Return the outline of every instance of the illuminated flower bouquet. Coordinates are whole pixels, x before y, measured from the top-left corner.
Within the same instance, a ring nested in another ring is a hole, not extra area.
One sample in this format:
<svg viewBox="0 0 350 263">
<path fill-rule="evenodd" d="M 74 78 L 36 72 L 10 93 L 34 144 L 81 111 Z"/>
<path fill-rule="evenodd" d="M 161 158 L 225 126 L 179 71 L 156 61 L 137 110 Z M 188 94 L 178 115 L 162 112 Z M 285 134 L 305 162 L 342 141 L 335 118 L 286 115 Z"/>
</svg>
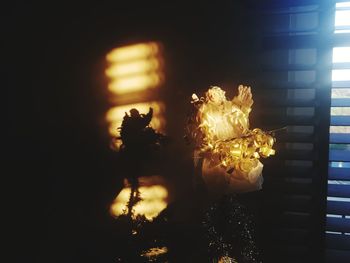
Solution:
<svg viewBox="0 0 350 263">
<path fill-rule="evenodd" d="M 213 86 L 206 92 L 204 97 L 199 98 L 196 94 L 192 95 L 193 110 L 188 122 L 187 129 L 187 137 L 194 143 L 195 149 L 194 154 L 195 164 L 201 166 L 201 175 L 210 192 L 227 193 L 234 193 L 247 192 L 261 189 L 262 183 L 262 172 L 263 166 L 259 159 L 266 158 L 275 153 L 272 148 L 275 140 L 271 132 L 265 132 L 257 128 L 251 130 L 249 127 L 249 116 L 253 103 L 252 95 L 250 87 L 240 85 L 238 88 L 238 95 L 231 100 L 227 99 L 223 90 L 219 87 Z"/>
</svg>

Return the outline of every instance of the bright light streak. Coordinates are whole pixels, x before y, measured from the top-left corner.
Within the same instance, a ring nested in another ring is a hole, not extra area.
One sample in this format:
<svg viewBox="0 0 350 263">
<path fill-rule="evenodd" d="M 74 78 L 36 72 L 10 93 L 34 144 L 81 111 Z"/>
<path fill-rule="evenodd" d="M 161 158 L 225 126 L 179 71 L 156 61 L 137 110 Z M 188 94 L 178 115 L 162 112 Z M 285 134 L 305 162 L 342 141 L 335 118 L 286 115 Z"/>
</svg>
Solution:
<svg viewBox="0 0 350 263">
<path fill-rule="evenodd" d="M 154 88 L 161 83 L 162 79 L 160 75 L 154 73 L 152 74 L 145 74 L 122 78 L 118 78 L 114 81 L 110 83 L 108 87 L 110 91 L 116 94 L 122 94 L 139 91 L 144 90 L 148 88 Z"/>
<path fill-rule="evenodd" d="M 155 42 L 151 42 L 147 43 L 143 43 L 117 48 L 111 51 L 107 56 L 107 61 L 109 62 L 109 66 L 106 70 L 106 74 L 110 79 L 108 87 L 111 92 L 117 95 L 122 95 L 128 93 L 140 92 L 148 89 L 157 88 L 162 84 L 164 79 L 163 68 L 163 61 L 160 50 L 160 45 Z"/>
<path fill-rule="evenodd" d="M 332 81 L 345 81 L 350 80 L 350 69 L 339 69 L 335 70 L 332 70 Z"/>
<path fill-rule="evenodd" d="M 327 200 L 330 201 L 347 202 L 350 202 L 350 198 L 335 197 L 327 197 Z"/>
<path fill-rule="evenodd" d="M 350 107 L 331 107 L 331 116 L 346 116 L 350 115 Z"/>
<path fill-rule="evenodd" d="M 154 59 L 144 60 L 139 60 L 126 63 L 117 63 L 110 67 L 106 70 L 106 75 L 112 78 L 139 73 L 144 73 L 148 71 L 154 71 L 160 68 L 160 63 L 158 59 Z"/>
<path fill-rule="evenodd" d="M 336 3 L 336 8 L 349 7 L 350 7 L 350 2 L 342 2 L 340 3 Z"/>
<path fill-rule="evenodd" d="M 350 126 L 330 126 L 330 133 L 345 133 L 349 134 L 350 132 Z"/>
<path fill-rule="evenodd" d="M 118 129 L 121 125 L 126 112 L 128 113 L 130 109 L 135 108 L 142 114 L 146 114 L 151 106 L 153 109 L 153 116 L 152 120 L 150 124 L 154 129 L 160 132 L 164 132 L 165 126 L 165 121 L 164 117 L 165 107 L 164 103 L 157 101 L 152 101 L 150 102 L 146 102 L 126 105 L 113 107 L 107 112 L 106 117 L 106 121 L 110 124 L 109 129 L 109 133 L 113 136 L 117 137 L 120 135 Z"/>
<path fill-rule="evenodd" d="M 350 62 L 350 47 L 336 47 L 334 48 L 333 49 L 333 63 Z"/>
<path fill-rule="evenodd" d="M 335 26 L 350 26 L 350 10 L 339 10 L 341 11 L 336 11 L 335 18 Z"/>
<path fill-rule="evenodd" d="M 150 43 L 143 43 L 117 48 L 111 51 L 107 56 L 107 60 L 110 62 L 119 62 L 129 60 L 144 58 L 156 55 L 159 51 L 159 47 L 157 43 L 153 42 L 148 42 Z"/>
<path fill-rule="evenodd" d="M 333 88 L 332 91 L 332 98 L 350 98 L 350 88 Z"/>
<path fill-rule="evenodd" d="M 338 34 L 339 33 L 350 33 L 350 29 L 337 29 L 339 30 L 335 30 L 334 33 Z"/>
<path fill-rule="evenodd" d="M 153 185 L 151 186 L 143 186 L 139 187 L 140 195 L 142 200 L 137 203 L 133 208 L 134 212 L 133 215 L 135 216 L 139 215 L 143 215 L 149 220 L 151 220 L 167 207 L 167 203 L 168 193 L 167 189 L 161 185 Z M 127 206 L 131 192 L 131 187 L 124 187 L 111 206 L 111 211 L 112 215 L 117 216 L 124 214 L 127 210 Z"/>
</svg>

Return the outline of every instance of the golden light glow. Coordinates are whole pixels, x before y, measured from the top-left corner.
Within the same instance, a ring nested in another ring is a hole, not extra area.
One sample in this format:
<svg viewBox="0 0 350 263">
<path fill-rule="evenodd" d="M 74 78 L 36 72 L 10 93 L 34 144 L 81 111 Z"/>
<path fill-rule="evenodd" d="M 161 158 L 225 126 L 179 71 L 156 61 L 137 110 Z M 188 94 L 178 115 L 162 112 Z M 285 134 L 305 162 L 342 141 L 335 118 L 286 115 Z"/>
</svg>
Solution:
<svg viewBox="0 0 350 263">
<path fill-rule="evenodd" d="M 107 69 L 106 71 L 106 75 L 111 78 L 134 74 L 139 73 L 144 73 L 150 71 L 154 71 L 160 68 L 160 61 L 156 60 L 158 59 L 152 58 L 154 59 L 145 60 L 141 60 L 133 61 L 121 64 L 115 64 Z"/>
<path fill-rule="evenodd" d="M 155 42 L 150 42 L 144 43 L 117 48 L 111 51 L 107 56 L 107 61 L 109 62 L 109 66 L 106 71 L 106 75 L 110 78 L 109 89 L 112 93 L 119 95 L 129 93 L 138 92 L 149 89 L 158 87 L 162 84 L 164 79 L 163 68 L 163 61 L 160 50 L 161 50 L 160 45 Z"/>
<path fill-rule="evenodd" d="M 211 167 L 220 166 L 234 170 L 235 174 L 247 178 L 252 170 L 260 165 L 259 158 L 263 157 L 265 158 L 276 153 L 272 148 L 275 138 L 259 129 L 249 130 L 249 116 L 253 102 L 252 96 L 250 88 L 240 85 L 238 91 L 238 96 L 234 97 L 232 101 L 226 100 L 225 91 L 218 87 L 213 87 L 207 91 L 206 96 L 200 99 L 194 94 L 192 97 L 192 102 L 195 106 L 197 110 L 188 127 L 189 136 L 195 141 L 197 155 L 204 157 L 209 159 Z"/>
<path fill-rule="evenodd" d="M 107 56 L 107 60 L 110 62 L 119 62 L 128 60 L 132 60 L 136 59 L 145 58 L 149 56 L 156 56 L 159 51 L 159 45 L 155 42 L 150 42 L 148 43 L 143 43 L 122 47 L 113 49 Z"/>
<path fill-rule="evenodd" d="M 150 124 L 152 128 L 160 132 L 164 132 L 166 122 L 164 117 L 165 107 L 164 103 L 157 101 L 150 101 L 152 102 L 147 102 L 131 104 L 120 106 L 113 107 L 107 112 L 106 116 L 106 120 L 109 124 L 109 132 L 112 136 L 116 137 L 120 136 L 118 128 L 122 126 L 121 125 L 126 112 L 129 112 L 130 109 L 135 108 L 141 113 L 146 114 L 151 106 L 153 109 L 153 117 Z"/>
<path fill-rule="evenodd" d="M 108 87 L 110 91 L 116 94 L 123 94 L 131 92 L 135 92 L 144 90 L 147 88 L 154 88 L 161 83 L 162 79 L 160 74 L 153 73 L 151 74 L 133 75 L 129 77 L 117 78 L 112 82 L 110 83 Z"/>
<path fill-rule="evenodd" d="M 153 185 L 149 186 L 143 186 L 139 187 L 140 195 L 142 200 L 137 203 L 133 208 L 133 216 L 143 215 L 149 220 L 151 220 L 167 207 L 167 203 L 168 193 L 167 189 L 162 185 Z M 115 216 L 119 216 L 127 213 L 127 206 L 131 192 L 131 188 L 125 186 L 114 201 L 111 207 L 111 214 Z"/>
</svg>

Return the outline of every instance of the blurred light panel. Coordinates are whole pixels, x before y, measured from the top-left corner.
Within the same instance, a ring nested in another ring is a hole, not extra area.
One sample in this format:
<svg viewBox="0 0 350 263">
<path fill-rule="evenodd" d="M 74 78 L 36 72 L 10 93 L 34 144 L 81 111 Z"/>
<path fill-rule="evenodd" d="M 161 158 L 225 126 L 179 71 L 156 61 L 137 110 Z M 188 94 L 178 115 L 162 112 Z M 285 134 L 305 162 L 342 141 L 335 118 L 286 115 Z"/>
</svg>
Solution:
<svg viewBox="0 0 350 263">
<path fill-rule="evenodd" d="M 151 59 L 147 60 L 139 60 L 121 64 L 117 64 L 108 68 L 106 71 L 107 76 L 112 78 L 117 77 L 121 77 L 127 75 L 144 73 L 150 71 L 154 71 L 158 69 L 159 69 L 161 62 L 156 59 Z"/>
<path fill-rule="evenodd" d="M 350 33 L 350 2 L 343 2 L 341 3 L 336 3 L 335 22 L 335 29 L 334 33 L 338 34 L 339 33 Z"/>
<path fill-rule="evenodd" d="M 350 26 L 350 10 L 339 10 L 341 11 L 336 11 L 335 20 L 335 25 L 336 27 L 341 26 Z"/>
<path fill-rule="evenodd" d="M 350 88 L 332 88 L 332 98 L 350 98 Z"/>
<path fill-rule="evenodd" d="M 118 129 L 121 125 L 126 112 L 129 114 L 129 112 L 132 108 L 136 108 L 141 114 L 147 114 L 151 106 L 153 109 L 153 117 L 151 123 L 150 122 L 151 127 L 160 132 L 164 132 L 165 128 L 165 120 L 164 116 L 165 110 L 165 106 L 163 102 L 157 101 L 152 101 L 150 102 L 145 102 L 125 105 L 113 107 L 107 112 L 106 116 L 106 120 L 109 124 L 109 133 L 113 136 L 118 137 L 120 134 Z"/>
<path fill-rule="evenodd" d="M 350 80 L 350 69 L 339 69 L 335 70 L 332 70 L 332 81 L 345 81 Z"/>
<path fill-rule="evenodd" d="M 156 42 L 147 42 L 113 49 L 107 56 L 107 62 L 109 62 L 109 66 L 106 70 L 106 75 L 110 78 L 110 82 L 108 86 L 111 92 L 117 95 L 121 95 L 129 93 L 133 93 L 159 87 L 164 82 L 163 65 L 163 59 L 161 55 L 161 46 Z"/>
<path fill-rule="evenodd" d="M 115 80 L 114 81 L 110 83 L 108 87 L 110 91 L 116 94 L 122 94 L 140 91 L 151 88 L 154 88 L 158 86 L 161 82 L 162 78 L 160 74 L 152 73 L 150 74 L 141 74 L 135 75 L 119 78 L 115 78 Z"/>
<path fill-rule="evenodd" d="M 336 30 L 333 32 L 337 34 L 340 33 L 350 33 L 350 30 L 349 29 L 346 29 L 342 30 Z"/>
<path fill-rule="evenodd" d="M 335 122 L 335 126 L 330 126 L 329 130 L 330 134 L 329 153 L 329 174 L 327 199 L 328 203 L 327 212 L 331 212 L 327 216 L 326 228 L 328 248 L 331 248 L 333 238 L 341 238 L 345 237 L 346 232 L 338 232 L 339 229 L 346 228 L 346 224 L 345 220 L 340 220 L 334 225 L 334 218 L 344 219 L 350 214 L 344 210 L 335 211 L 331 206 L 336 204 L 336 207 L 346 207 L 346 202 L 350 202 L 346 192 L 346 187 L 350 185 L 350 181 L 344 175 L 348 174 L 347 170 L 350 168 L 350 162 L 342 161 L 348 159 L 350 146 L 347 142 L 350 131 L 350 126 L 346 126 L 346 121 L 339 123 Z M 346 119 L 350 114 L 350 109 L 348 101 L 350 93 L 347 83 L 350 79 L 350 46 L 344 47 L 334 47 L 332 60 L 334 68 L 343 68 L 332 70 L 332 78 L 333 84 L 331 97 L 333 106 L 330 110 L 331 119 Z M 335 4 L 336 8 L 334 25 L 335 29 L 334 33 L 350 33 L 350 2 L 341 2 Z M 343 86 L 338 86 L 337 82 L 343 82 Z M 332 255 L 337 256 L 337 250 L 333 250 L 336 252 Z M 339 126 L 336 124 L 341 124 L 345 126 Z M 347 39 L 350 37 L 343 35 Z M 332 216 L 333 220 L 329 221 Z"/>
<path fill-rule="evenodd" d="M 336 3 L 336 8 L 344 8 L 349 7 L 350 9 L 350 2 L 342 2 L 340 3 Z"/>
<path fill-rule="evenodd" d="M 331 107 L 331 116 L 346 116 L 350 115 L 350 107 Z"/>
<path fill-rule="evenodd" d="M 350 133 L 350 126 L 330 126 L 330 133 Z"/>
<path fill-rule="evenodd" d="M 107 60 L 110 62 L 120 62 L 137 59 L 146 58 L 150 56 L 155 56 L 159 53 L 160 49 L 159 44 L 155 42 L 149 42 L 147 43 L 142 43 L 126 46 L 113 49 L 108 55 L 107 53 Z"/>
<path fill-rule="evenodd" d="M 133 208 L 133 216 L 135 217 L 138 215 L 143 215 L 149 220 L 151 220 L 159 214 L 163 210 L 167 207 L 168 203 L 168 191 L 165 185 L 161 184 L 160 181 L 152 183 L 153 178 L 161 178 L 158 176 L 154 176 L 149 179 L 151 182 L 148 183 L 139 187 L 140 196 L 141 200 Z M 125 184 L 125 186 L 118 195 L 111 206 L 110 211 L 113 216 L 119 216 L 125 214 L 129 211 L 127 206 L 131 192 L 131 188 Z M 146 179 L 147 182 L 147 177 L 143 177 L 139 180 L 142 182 Z"/>
<path fill-rule="evenodd" d="M 346 62 L 350 62 L 350 47 L 336 47 L 334 48 L 333 49 L 333 63 L 339 63 Z"/>
</svg>

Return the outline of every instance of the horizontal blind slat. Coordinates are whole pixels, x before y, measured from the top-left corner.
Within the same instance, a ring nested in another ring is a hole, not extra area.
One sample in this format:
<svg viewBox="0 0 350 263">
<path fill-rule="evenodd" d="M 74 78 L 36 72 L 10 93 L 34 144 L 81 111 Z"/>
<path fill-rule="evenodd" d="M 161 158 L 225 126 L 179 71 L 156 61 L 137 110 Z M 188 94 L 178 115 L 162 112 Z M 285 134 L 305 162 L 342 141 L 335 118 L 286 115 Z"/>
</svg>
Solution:
<svg viewBox="0 0 350 263">
<path fill-rule="evenodd" d="M 350 143 L 350 134 L 344 133 L 331 133 L 330 136 L 330 143 Z"/>
<path fill-rule="evenodd" d="M 350 235 L 326 234 L 326 243 L 328 248 L 342 249 L 347 250 L 350 248 Z"/>
<path fill-rule="evenodd" d="M 350 198 L 350 185 L 334 184 L 328 184 L 328 196 L 337 197 Z M 348 202 L 338 202 L 344 204 Z M 348 214 L 350 214 L 350 210 L 349 209 Z"/>
<path fill-rule="evenodd" d="M 329 152 L 329 160 L 332 161 L 350 161 L 350 151 L 348 150 L 337 150 L 331 149 Z"/>
<path fill-rule="evenodd" d="M 327 249 L 326 252 L 326 263 L 335 263 L 333 262 L 340 263 L 349 263 L 350 255 L 350 251 L 339 250 L 333 249 Z"/>
<path fill-rule="evenodd" d="M 328 217 L 327 220 L 326 225 L 326 229 L 327 231 L 342 232 L 349 232 L 350 234 L 350 219 L 342 218 Z"/>
<path fill-rule="evenodd" d="M 334 97 L 331 101 L 331 106 L 336 107 L 349 107 L 350 105 L 350 98 L 338 98 L 334 99 Z"/>
<path fill-rule="evenodd" d="M 350 180 L 350 168 L 346 168 L 330 167 L 329 170 L 329 179 L 338 180 Z"/>
<path fill-rule="evenodd" d="M 349 214 L 350 216 L 350 202 L 343 202 L 331 201 L 327 201 L 327 212 L 330 214 L 335 214 L 340 215 Z"/>
<path fill-rule="evenodd" d="M 350 124 L 350 116 L 331 116 L 331 125 L 334 126 L 349 126 Z"/>
<path fill-rule="evenodd" d="M 350 86 L 350 81 L 333 81 L 332 83 L 332 87 L 335 88 L 349 88 Z"/>
</svg>

